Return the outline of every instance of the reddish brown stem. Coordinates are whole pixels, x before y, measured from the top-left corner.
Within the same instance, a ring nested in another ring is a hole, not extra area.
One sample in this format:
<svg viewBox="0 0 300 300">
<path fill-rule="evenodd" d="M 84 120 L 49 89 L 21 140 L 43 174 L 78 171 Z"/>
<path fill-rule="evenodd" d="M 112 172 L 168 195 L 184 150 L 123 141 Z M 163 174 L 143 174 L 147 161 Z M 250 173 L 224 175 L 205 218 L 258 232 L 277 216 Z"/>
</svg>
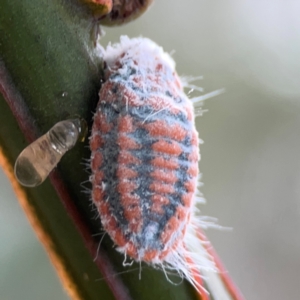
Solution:
<svg viewBox="0 0 300 300">
<path fill-rule="evenodd" d="M 193 278 L 197 284 L 198 288 L 197 295 L 199 299 L 200 300 L 210 300 L 210 298 L 206 291 L 204 290 L 203 285 L 204 287 L 204 282 L 201 276 L 200 272 L 196 271 L 197 269 L 192 259 L 188 256 L 185 259 L 190 266 L 192 270 L 192 274 Z M 202 288 L 202 293 L 200 290 L 201 286 Z"/>
<path fill-rule="evenodd" d="M 224 284 L 227 289 L 229 294 L 231 295 L 233 300 L 245 300 L 244 296 L 243 296 L 230 277 L 228 273 L 228 272 L 214 249 L 208 241 L 208 240 L 205 234 L 199 229 L 198 230 L 197 234 L 200 240 L 204 242 L 203 244 L 208 254 L 212 257 L 219 272 L 219 275 Z"/>
</svg>

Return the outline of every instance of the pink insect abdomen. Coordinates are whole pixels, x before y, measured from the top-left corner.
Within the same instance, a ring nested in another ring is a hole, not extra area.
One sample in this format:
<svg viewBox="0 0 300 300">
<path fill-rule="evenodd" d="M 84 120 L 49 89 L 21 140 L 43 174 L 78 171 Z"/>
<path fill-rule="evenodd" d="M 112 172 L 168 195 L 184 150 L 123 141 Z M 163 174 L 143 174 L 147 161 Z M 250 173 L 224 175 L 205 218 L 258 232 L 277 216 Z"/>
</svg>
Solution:
<svg viewBox="0 0 300 300">
<path fill-rule="evenodd" d="M 100 98 L 95 115 L 90 144 L 92 155 L 91 163 L 92 173 L 92 198 L 98 209 L 103 227 L 118 247 L 118 250 L 130 256 L 136 260 L 157 263 L 161 261 L 182 242 L 190 215 L 192 203 L 196 188 L 199 154 L 197 133 L 194 126 L 192 105 L 187 97 L 183 93 L 176 73 L 158 62 L 152 69 L 141 72 L 136 62 L 126 67 L 126 72 L 120 72 L 123 63 L 117 60 L 114 68 L 107 69 L 105 73 L 106 80 L 100 91 Z"/>
</svg>

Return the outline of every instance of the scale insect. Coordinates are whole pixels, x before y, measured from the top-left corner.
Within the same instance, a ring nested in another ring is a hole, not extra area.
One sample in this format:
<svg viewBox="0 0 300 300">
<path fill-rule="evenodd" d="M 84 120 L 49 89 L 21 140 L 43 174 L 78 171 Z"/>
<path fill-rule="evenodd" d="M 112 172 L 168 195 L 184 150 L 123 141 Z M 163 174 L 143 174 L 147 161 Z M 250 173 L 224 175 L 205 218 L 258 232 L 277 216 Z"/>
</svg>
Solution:
<svg viewBox="0 0 300 300">
<path fill-rule="evenodd" d="M 196 238 L 196 229 L 208 226 L 210 222 L 197 215 L 196 203 L 204 200 L 196 196 L 198 181 L 199 141 L 194 122 L 195 117 L 193 103 L 184 92 L 184 87 L 175 70 L 175 62 L 163 49 L 149 39 L 143 38 L 130 39 L 123 35 L 119 44 L 111 45 L 101 51 L 104 63 L 104 82 L 99 93 L 99 100 L 96 110 L 90 139 L 91 163 L 92 200 L 98 210 L 103 227 L 115 244 L 118 251 L 138 262 L 145 262 L 155 267 L 177 271 L 183 277 L 187 278 L 200 292 L 204 291 L 200 278 L 194 275 L 200 270 L 217 271 L 213 261 L 207 254 L 200 239 Z M 194 99 L 199 112 L 198 102 L 203 99 Z"/>
</svg>

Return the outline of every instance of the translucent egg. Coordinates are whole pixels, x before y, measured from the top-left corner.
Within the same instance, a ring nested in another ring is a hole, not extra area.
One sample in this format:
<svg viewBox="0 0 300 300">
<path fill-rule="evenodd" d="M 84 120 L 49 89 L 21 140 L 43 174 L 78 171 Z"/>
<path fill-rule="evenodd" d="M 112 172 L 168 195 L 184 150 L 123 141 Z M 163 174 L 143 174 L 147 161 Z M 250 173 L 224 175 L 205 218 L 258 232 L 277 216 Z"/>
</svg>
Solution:
<svg viewBox="0 0 300 300">
<path fill-rule="evenodd" d="M 64 154 L 69 150 L 73 148 L 77 141 L 81 141 L 84 140 L 87 130 L 87 126 L 84 120 L 78 118 L 76 119 L 71 119 L 58 122 L 45 134 L 26 147 L 19 155 L 15 163 L 14 172 L 17 179 L 23 186 L 32 187 L 38 186 L 47 178 L 49 174 L 56 166 Z"/>
</svg>

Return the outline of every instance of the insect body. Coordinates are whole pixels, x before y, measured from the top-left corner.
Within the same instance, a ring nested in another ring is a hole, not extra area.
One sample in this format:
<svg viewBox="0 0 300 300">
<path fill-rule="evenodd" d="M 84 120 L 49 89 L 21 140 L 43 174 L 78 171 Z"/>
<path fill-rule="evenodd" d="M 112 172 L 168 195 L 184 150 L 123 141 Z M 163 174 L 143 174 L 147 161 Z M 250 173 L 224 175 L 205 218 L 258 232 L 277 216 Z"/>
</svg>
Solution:
<svg viewBox="0 0 300 300">
<path fill-rule="evenodd" d="M 45 134 L 36 140 L 28 146 L 21 152 L 16 161 L 14 171 L 16 177 L 21 184 L 28 187 L 35 187 L 42 183 L 56 166 L 64 154 L 69 150 L 74 147 L 77 141 L 84 137 L 86 129 L 87 128 L 85 122 L 81 119 L 69 119 L 57 123 Z"/>
<path fill-rule="evenodd" d="M 90 143 L 92 153 L 91 160 L 92 175 L 91 180 L 93 185 L 92 194 L 93 201 L 98 209 L 103 226 L 121 252 L 137 261 L 144 261 L 155 266 L 174 268 L 188 278 L 192 277 L 186 261 L 187 248 L 186 244 L 187 230 L 190 225 L 196 199 L 195 195 L 198 175 L 199 147 L 198 136 L 194 123 L 193 105 L 184 93 L 182 85 L 175 69 L 175 63 L 161 48 L 148 39 L 141 38 L 133 39 L 122 37 L 120 44 L 108 47 L 104 53 L 105 69 L 104 83 L 99 94 L 100 98 L 95 114 Z"/>
</svg>

